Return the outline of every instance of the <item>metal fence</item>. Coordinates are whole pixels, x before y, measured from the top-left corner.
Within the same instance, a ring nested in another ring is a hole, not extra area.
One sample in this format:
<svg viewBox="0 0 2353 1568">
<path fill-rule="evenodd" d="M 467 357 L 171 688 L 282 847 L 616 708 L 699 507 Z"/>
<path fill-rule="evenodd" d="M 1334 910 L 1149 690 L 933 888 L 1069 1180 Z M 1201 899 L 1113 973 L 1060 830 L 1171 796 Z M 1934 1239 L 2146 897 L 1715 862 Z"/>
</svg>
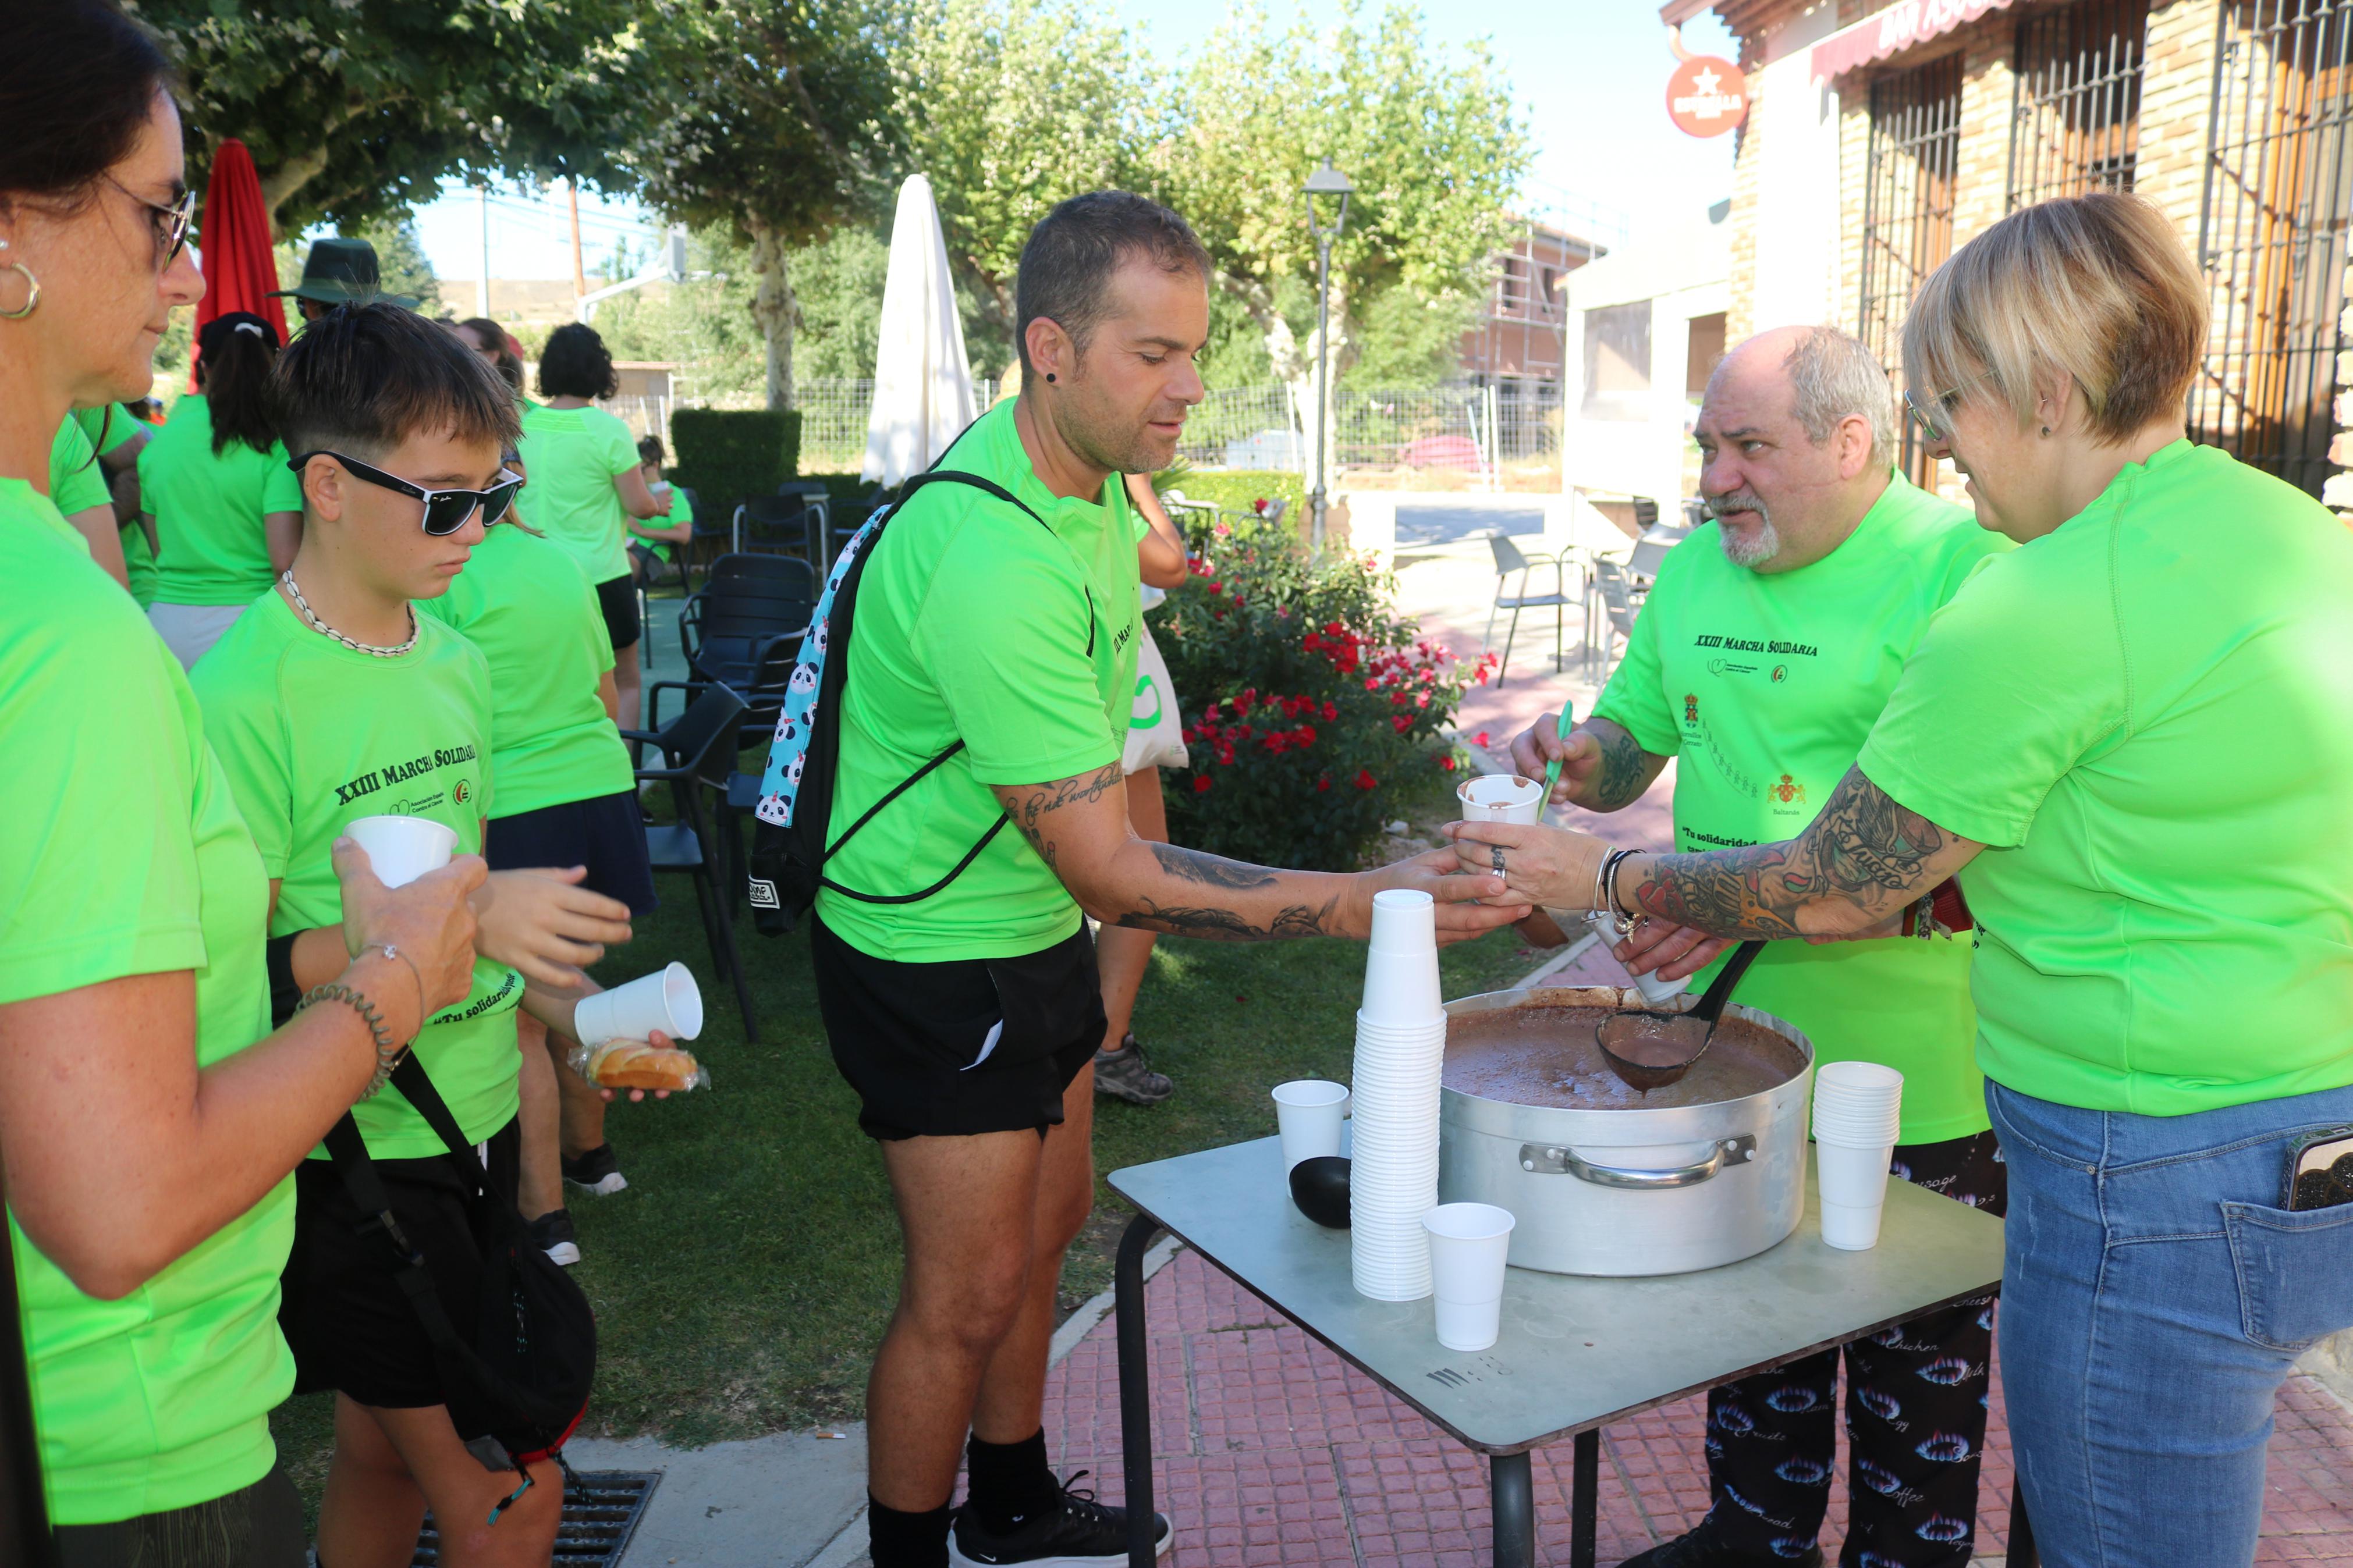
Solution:
<svg viewBox="0 0 2353 1568">
<path fill-rule="evenodd" d="M 2348 159 L 2348 131 L 2353 110 L 2353 0 L 2236 0 L 2219 7 L 2213 104 L 2200 216 L 2199 256 L 2210 280 L 2211 321 L 2206 360 L 2189 397 L 2189 433 L 2316 495 L 2329 471 L 2330 400 L 2337 355 L 2345 345 L 2339 315 L 2353 196 L 2353 159 Z"/>
<path fill-rule="evenodd" d="M 2046 199 L 2103 189 L 2131 191 L 2139 147 L 2139 112 L 2149 0 L 2078 0 L 2075 4 L 2022 20 L 2017 27 L 2013 117 L 2009 149 L 2007 207 L 2011 210 Z"/>
<path fill-rule="evenodd" d="M 1951 252 L 1960 122 L 1961 58 L 1957 53 L 1883 79 L 1872 85 L 1857 333 L 1895 380 L 1901 380 L 1901 329 L 1917 285 Z M 1916 430 L 1908 419 L 1904 424 L 1902 467 L 1925 485 L 1934 485 L 1933 464 L 1921 448 Z"/>
<path fill-rule="evenodd" d="M 1326 438 L 1333 470 L 1359 472 L 1461 473 L 1476 481 L 1494 481 L 1503 467 L 1557 462 L 1560 437 L 1560 391 L 1557 384 L 1506 377 L 1488 385 L 1459 384 L 1417 389 L 1337 389 Z M 1279 386 L 1214 388 L 1188 416 L 1179 455 L 1194 466 L 1306 472 L 1315 434 L 1313 390 Z"/>
</svg>

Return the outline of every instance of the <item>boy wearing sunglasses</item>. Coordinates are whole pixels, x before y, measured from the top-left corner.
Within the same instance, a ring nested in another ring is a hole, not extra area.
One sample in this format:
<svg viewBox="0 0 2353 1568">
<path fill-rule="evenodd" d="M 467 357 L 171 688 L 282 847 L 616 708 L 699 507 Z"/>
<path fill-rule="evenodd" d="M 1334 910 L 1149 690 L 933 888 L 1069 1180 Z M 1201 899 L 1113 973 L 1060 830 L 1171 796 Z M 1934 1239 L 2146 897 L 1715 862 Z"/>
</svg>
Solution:
<svg viewBox="0 0 2353 1568">
<path fill-rule="evenodd" d="M 413 606 L 445 594 L 518 488 L 499 459 L 517 434 L 510 390 L 441 327 L 381 303 L 331 310 L 294 342 L 274 367 L 269 402 L 303 481 L 304 536 L 291 565 L 204 659 L 195 685 L 207 731 L 273 881 L 269 951 L 273 1005 L 281 1011 L 346 963 L 332 850 L 353 820 L 380 814 L 430 818 L 456 833 L 459 853 L 479 852 L 493 796 L 491 685 L 486 659 L 466 637 Z M 303 1389 L 335 1388 L 337 1444 L 320 1523 L 320 1557 L 331 1564 L 405 1560 L 428 1503 L 469 1563 L 545 1563 L 562 1495 L 553 1463 L 535 1464 L 520 1496 L 513 1469 L 491 1472 L 466 1450 L 448 1415 L 435 1355 L 408 1300 L 391 1283 L 392 1251 L 359 1212 L 322 1149 L 298 1172 L 296 1232 L 280 1311 Z M 508 871 L 493 875 L 476 900 L 478 958 L 469 997 L 427 1021 L 412 1049 L 510 1204 L 519 1174 L 517 1005 L 562 1033 L 571 1031 L 569 999 L 588 987 L 576 970 L 629 934 L 627 906 L 571 883 L 576 872 Z M 476 1322 L 480 1254 L 456 1159 L 396 1088 L 356 1105 L 353 1115 L 408 1243 L 424 1257 L 452 1321 Z"/>
</svg>

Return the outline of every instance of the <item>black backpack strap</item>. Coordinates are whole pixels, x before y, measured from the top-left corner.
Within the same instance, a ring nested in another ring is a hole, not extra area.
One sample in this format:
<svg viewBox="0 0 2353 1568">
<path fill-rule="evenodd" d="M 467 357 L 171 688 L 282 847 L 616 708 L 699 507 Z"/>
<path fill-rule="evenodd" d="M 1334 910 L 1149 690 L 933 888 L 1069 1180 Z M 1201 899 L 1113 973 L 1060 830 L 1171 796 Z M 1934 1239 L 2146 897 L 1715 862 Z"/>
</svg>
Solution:
<svg viewBox="0 0 2353 1568">
<path fill-rule="evenodd" d="M 413 1049 L 404 1055 L 390 1075 L 390 1082 L 443 1141 L 461 1170 L 479 1191 L 489 1188 L 488 1173 L 475 1144 L 468 1141 Z"/>
<path fill-rule="evenodd" d="M 420 1253 L 405 1234 L 391 1210 L 390 1200 L 352 1115 L 347 1111 L 326 1133 L 323 1141 L 349 1195 L 373 1226 L 382 1232 L 394 1256 L 393 1279 L 410 1303 L 427 1339 L 437 1351 L 462 1357 L 471 1350 L 451 1321 Z M 475 1167 L 470 1148 L 459 1145 Z M 404 1059 L 404 1066 L 414 1060 L 413 1055 Z"/>
</svg>

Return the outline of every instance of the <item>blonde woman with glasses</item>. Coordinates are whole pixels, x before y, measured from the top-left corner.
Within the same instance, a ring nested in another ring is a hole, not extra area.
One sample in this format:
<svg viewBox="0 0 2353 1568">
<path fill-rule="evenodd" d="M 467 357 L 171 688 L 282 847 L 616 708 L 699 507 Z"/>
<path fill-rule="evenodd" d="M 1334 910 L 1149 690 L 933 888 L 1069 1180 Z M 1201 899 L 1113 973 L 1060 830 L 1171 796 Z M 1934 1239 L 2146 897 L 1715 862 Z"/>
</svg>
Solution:
<svg viewBox="0 0 2353 1568">
<path fill-rule="evenodd" d="M 1463 864 L 1495 868 L 1530 902 L 1638 916 L 1646 967 L 1726 937 L 1838 939 L 1878 932 L 1957 871 L 1978 921 L 1972 984 L 1990 1113 L 2010 1171 L 2000 1355 L 2021 1485 L 2049 1561 L 2108 1568 L 2221 1568 L 2253 1559 L 2274 1397 L 2299 1352 L 2353 1319 L 2353 1187 L 2327 1172 L 2353 1145 L 2353 535 L 2307 495 L 2186 436 L 2182 408 L 2207 341 L 2205 286 L 2168 222 L 2137 198 L 2105 194 L 2023 208 L 1960 249 L 1921 289 L 1905 330 L 1908 404 L 1963 475 L 1980 521 L 2021 545 L 1988 562 L 1931 623 L 1852 771 L 1817 820 L 1795 840 L 1696 855 L 1622 854 L 1594 837 L 1547 828 L 1458 825 Z"/>
</svg>

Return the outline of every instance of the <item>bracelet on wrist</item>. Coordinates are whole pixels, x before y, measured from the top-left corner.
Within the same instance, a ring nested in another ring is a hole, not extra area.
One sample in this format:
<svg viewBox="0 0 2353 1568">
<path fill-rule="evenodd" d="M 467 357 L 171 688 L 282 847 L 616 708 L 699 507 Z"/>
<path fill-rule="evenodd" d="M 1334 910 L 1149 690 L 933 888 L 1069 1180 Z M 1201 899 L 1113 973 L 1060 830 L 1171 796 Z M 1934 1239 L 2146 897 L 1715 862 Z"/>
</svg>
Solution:
<svg viewBox="0 0 2353 1568">
<path fill-rule="evenodd" d="M 417 1027 L 421 1031 L 429 1016 L 421 973 L 412 958 L 391 943 L 378 943 L 365 944 L 353 958 L 353 963 L 370 951 L 380 951 L 388 958 L 398 960 L 408 968 L 416 986 L 417 996 Z"/>
<path fill-rule="evenodd" d="M 1593 913 L 1605 912 L 1604 895 L 1604 877 L 1611 858 L 1617 852 L 1610 847 L 1605 845 L 1596 862 L 1593 889 L 1588 898 L 1588 910 Z"/>
<path fill-rule="evenodd" d="M 1637 852 L 1630 849 L 1617 849 L 1612 852 L 1603 866 L 1602 885 L 1605 910 L 1613 919 L 1620 935 L 1629 934 L 1636 922 L 1636 918 L 1625 910 L 1619 899 L 1618 878 L 1623 866 Z"/>
<path fill-rule="evenodd" d="M 351 1007 L 369 1028 L 376 1053 L 378 1066 L 358 1099 L 371 1099 L 381 1090 L 407 1050 L 406 1043 L 395 1044 L 390 1031 L 373 1002 L 362 992 L 347 984 L 336 982 L 317 986 L 306 993 L 296 1009 L 297 1016 L 316 1005 L 336 1001 Z"/>
</svg>

